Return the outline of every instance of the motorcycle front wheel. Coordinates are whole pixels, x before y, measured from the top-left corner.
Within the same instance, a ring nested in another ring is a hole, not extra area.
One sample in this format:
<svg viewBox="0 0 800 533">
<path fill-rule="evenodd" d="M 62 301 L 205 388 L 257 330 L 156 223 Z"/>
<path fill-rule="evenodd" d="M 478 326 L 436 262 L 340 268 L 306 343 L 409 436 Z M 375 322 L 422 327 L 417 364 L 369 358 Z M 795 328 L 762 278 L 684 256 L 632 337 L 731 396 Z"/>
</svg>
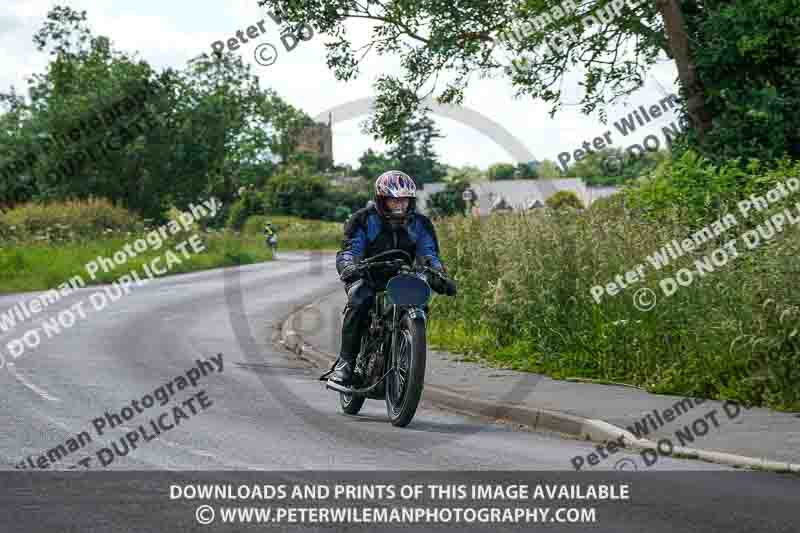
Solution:
<svg viewBox="0 0 800 533">
<path fill-rule="evenodd" d="M 401 318 L 398 325 L 399 329 L 395 334 L 392 344 L 390 365 L 395 370 L 386 377 L 386 402 L 388 415 L 393 426 L 404 427 L 408 425 L 414 416 L 423 392 L 426 362 L 426 325 L 423 319 L 413 319 L 406 312 Z"/>
</svg>

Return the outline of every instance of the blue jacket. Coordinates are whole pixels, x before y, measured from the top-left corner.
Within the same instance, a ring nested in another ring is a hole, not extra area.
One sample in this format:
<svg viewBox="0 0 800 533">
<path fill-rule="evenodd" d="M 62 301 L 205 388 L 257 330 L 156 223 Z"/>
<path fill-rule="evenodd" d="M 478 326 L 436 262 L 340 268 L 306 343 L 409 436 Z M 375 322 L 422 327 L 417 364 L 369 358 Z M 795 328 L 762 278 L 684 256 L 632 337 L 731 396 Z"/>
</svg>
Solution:
<svg viewBox="0 0 800 533">
<path fill-rule="evenodd" d="M 354 213 L 345 225 L 342 248 L 337 254 L 336 266 L 339 273 L 348 265 L 390 249 L 401 249 L 413 256 L 432 256 L 432 268 L 442 269 L 439 257 L 439 248 L 434 226 L 427 217 L 412 210 L 408 225 L 395 232 L 383 222 L 375 207 L 371 205 Z"/>
</svg>

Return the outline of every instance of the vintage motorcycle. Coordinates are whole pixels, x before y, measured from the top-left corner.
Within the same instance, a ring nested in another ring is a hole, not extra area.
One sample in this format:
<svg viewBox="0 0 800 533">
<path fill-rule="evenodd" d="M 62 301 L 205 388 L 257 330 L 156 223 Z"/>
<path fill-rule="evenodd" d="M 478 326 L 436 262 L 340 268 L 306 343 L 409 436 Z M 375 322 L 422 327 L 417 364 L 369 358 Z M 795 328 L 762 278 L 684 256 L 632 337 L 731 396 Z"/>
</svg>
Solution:
<svg viewBox="0 0 800 533">
<path fill-rule="evenodd" d="M 326 380 L 333 368 L 319 379 L 327 382 L 327 388 L 339 392 L 339 402 L 344 413 L 354 415 L 360 411 L 366 399 L 385 399 L 388 415 L 393 426 L 403 427 L 408 425 L 414 416 L 423 391 L 427 350 L 426 336 L 427 304 L 431 296 L 431 286 L 438 292 L 453 297 L 456 293 L 456 284 L 442 273 L 430 267 L 430 257 L 421 258 L 416 265 L 410 255 L 402 250 L 390 250 L 364 260 L 357 266 L 366 282 L 376 290 L 373 307 L 369 312 L 369 325 L 361 339 L 361 349 L 356 359 L 352 386 L 348 388 Z M 383 290 L 375 278 L 390 277 Z M 395 258 L 386 260 L 387 255 Z"/>
</svg>

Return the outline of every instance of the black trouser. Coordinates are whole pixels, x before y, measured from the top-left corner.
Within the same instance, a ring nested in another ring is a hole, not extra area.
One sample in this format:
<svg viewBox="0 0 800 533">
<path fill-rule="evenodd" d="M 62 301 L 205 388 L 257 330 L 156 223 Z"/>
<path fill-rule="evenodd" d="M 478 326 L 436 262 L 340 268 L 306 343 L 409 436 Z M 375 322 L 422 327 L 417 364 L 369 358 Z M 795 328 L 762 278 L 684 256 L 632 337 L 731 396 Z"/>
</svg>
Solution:
<svg viewBox="0 0 800 533">
<path fill-rule="evenodd" d="M 341 348 L 339 354 L 340 359 L 353 363 L 361 348 L 361 338 L 369 323 L 369 312 L 374 302 L 375 292 L 364 279 L 360 279 L 344 287 L 348 297 L 348 301 L 345 307 L 341 335 Z"/>
<path fill-rule="evenodd" d="M 365 280 L 361 279 L 344 286 L 348 297 L 348 301 L 343 312 L 343 318 L 341 336 L 341 348 L 339 352 L 339 358 L 349 362 L 354 362 L 361 348 L 361 338 L 369 325 L 369 310 L 373 307 L 376 291 Z M 423 309 L 427 314 L 430 310 L 426 304 Z"/>
</svg>

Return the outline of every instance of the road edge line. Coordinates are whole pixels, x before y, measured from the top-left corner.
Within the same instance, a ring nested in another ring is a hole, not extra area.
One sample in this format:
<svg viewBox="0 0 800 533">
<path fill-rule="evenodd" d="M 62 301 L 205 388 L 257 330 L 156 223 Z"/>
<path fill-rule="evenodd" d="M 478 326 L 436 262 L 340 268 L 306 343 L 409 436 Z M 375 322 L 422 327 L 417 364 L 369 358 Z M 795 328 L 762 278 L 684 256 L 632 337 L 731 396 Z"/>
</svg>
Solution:
<svg viewBox="0 0 800 533">
<path fill-rule="evenodd" d="M 443 389 L 427 383 L 423 393 L 423 398 L 452 410 L 488 417 L 507 420 L 511 422 L 530 426 L 535 430 L 545 429 L 568 435 L 578 439 L 605 444 L 622 438 L 629 448 L 642 450 L 649 449 L 658 452 L 658 444 L 648 439 L 641 439 L 624 429 L 599 419 L 590 419 L 557 411 L 523 407 L 518 405 L 478 400 Z M 777 473 L 800 473 L 800 465 L 789 463 L 710 450 L 681 447 L 674 447 L 669 457 L 692 459 L 718 464 Z M 310 308 L 318 307 L 319 302 L 329 297 L 332 292 L 290 313 L 280 323 L 280 338 L 278 342 L 286 349 L 293 352 L 299 357 L 322 368 L 329 368 L 337 356 L 317 349 L 303 340 L 302 335 L 291 327 L 296 315 Z"/>
</svg>

